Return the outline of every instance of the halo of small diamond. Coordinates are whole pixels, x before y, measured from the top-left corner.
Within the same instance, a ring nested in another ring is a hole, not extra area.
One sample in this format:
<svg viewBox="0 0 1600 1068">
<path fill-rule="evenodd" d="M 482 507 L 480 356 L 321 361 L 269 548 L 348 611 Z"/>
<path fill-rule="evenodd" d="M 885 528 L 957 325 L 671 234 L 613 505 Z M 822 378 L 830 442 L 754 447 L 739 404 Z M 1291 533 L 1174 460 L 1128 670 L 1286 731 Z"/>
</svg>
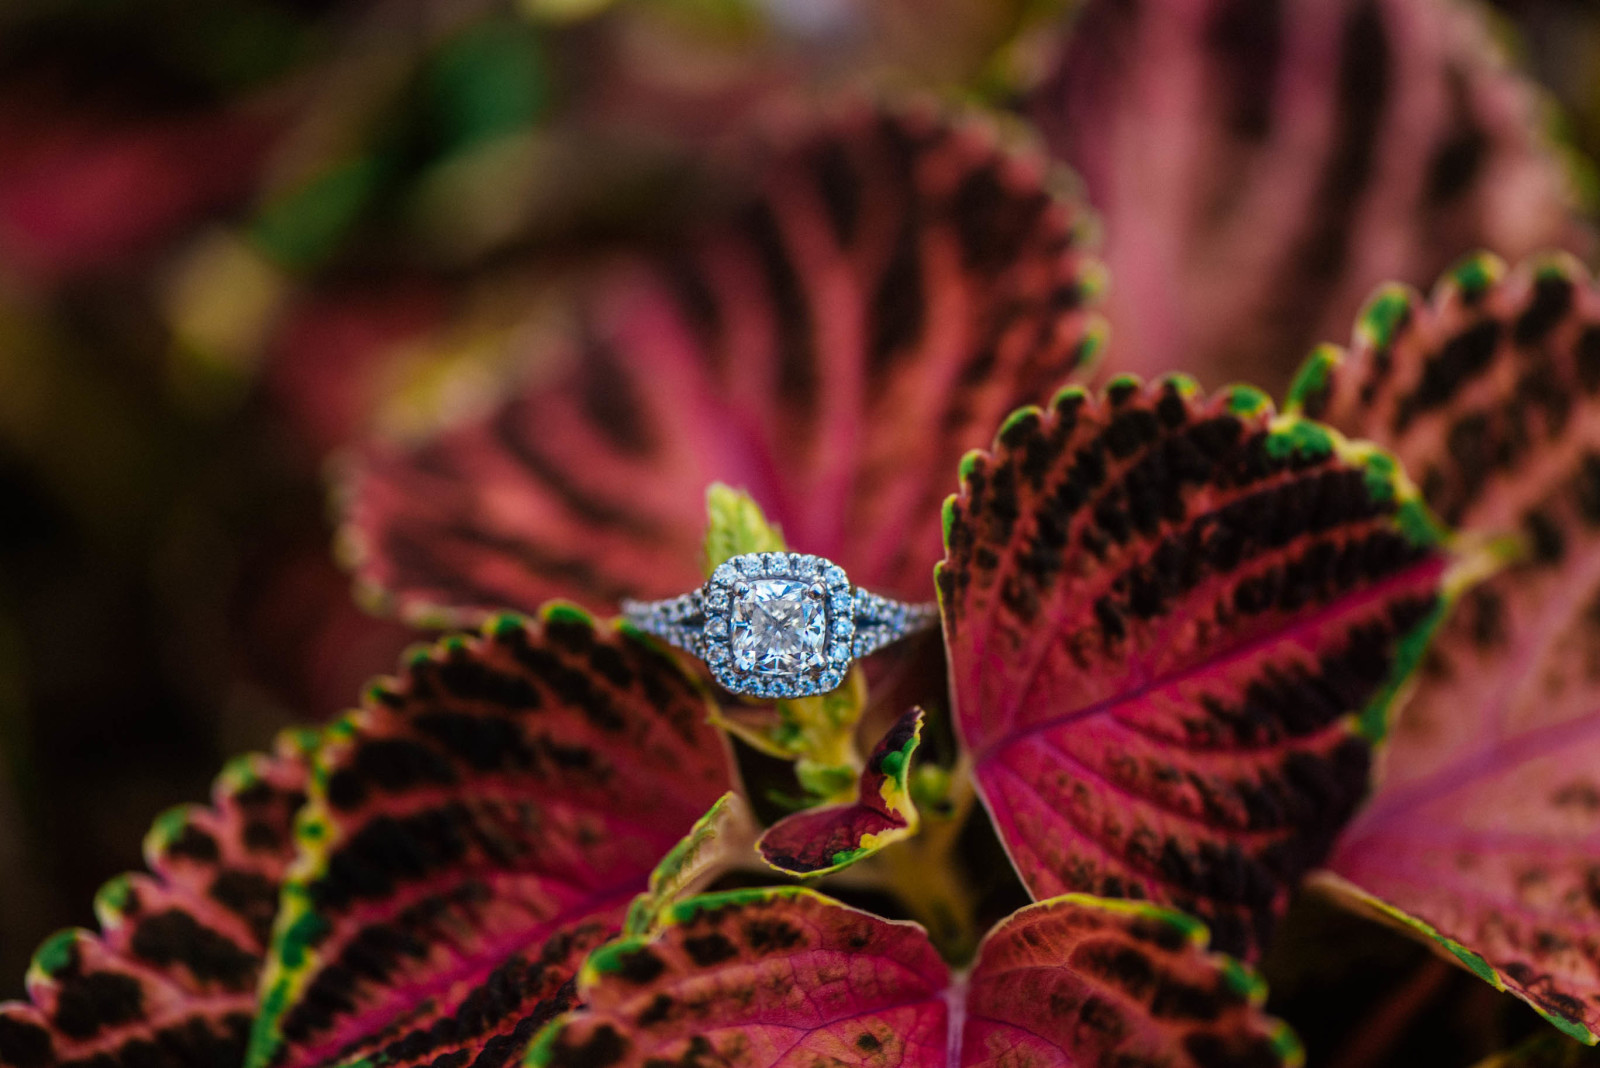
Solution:
<svg viewBox="0 0 1600 1068">
<path fill-rule="evenodd" d="M 840 686 L 854 658 L 854 599 L 845 571 L 823 558 L 799 553 L 753 553 L 734 557 L 715 568 L 702 593 L 705 618 L 702 655 L 718 683 L 731 692 L 779 700 L 828 692 Z M 733 652 L 735 610 L 741 596 L 751 596 L 752 583 L 772 579 L 791 579 L 811 594 L 819 588 L 826 615 L 826 631 L 821 643 L 822 661 L 820 667 L 787 675 L 741 669 Z"/>
</svg>

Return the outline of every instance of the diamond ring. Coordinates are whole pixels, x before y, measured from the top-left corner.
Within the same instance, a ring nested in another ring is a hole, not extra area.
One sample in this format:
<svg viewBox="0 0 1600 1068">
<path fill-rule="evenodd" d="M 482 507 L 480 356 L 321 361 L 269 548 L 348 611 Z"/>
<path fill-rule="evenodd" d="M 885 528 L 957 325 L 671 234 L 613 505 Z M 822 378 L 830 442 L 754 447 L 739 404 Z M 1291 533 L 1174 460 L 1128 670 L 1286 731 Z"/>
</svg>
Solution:
<svg viewBox="0 0 1600 1068">
<path fill-rule="evenodd" d="M 622 613 L 631 624 L 705 660 L 717 682 L 731 693 L 770 698 L 789 698 L 824 693 L 840 686 L 852 662 L 896 640 L 936 625 L 937 605 L 901 603 L 851 586 L 843 569 L 819 556 L 781 552 L 743 554 L 720 564 L 700 589 L 675 598 L 648 602 L 623 600 Z"/>
</svg>

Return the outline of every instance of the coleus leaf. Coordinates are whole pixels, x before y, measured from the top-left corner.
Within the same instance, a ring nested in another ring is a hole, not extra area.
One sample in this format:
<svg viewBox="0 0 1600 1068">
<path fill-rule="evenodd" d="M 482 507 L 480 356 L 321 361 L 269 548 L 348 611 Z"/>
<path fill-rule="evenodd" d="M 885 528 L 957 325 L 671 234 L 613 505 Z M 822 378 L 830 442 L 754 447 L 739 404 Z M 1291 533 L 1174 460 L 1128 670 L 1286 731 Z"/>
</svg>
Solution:
<svg viewBox="0 0 1600 1068">
<path fill-rule="evenodd" d="M 555 605 L 533 626 L 514 616 L 492 620 L 481 637 L 453 636 L 412 659 L 400 678 L 375 686 L 364 706 L 334 727 L 321 751 L 298 833 L 302 850 L 284 892 L 248 1065 L 302 1067 L 362 1061 L 384 1066 L 455 1062 L 497 1068 L 518 1053 L 541 1021 L 571 1004 L 568 980 L 588 951 L 619 931 L 628 902 L 646 887 L 650 870 L 728 787 L 726 757 L 701 692 L 652 641 L 624 626 L 599 626 L 574 607 Z"/>
<path fill-rule="evenodd" d="M 251 755 L 232 761 L 215 783 L 211 807 L 189 806 L 173 809 L 158 819 L 144 843 L 150 874 L 124 875 L 106 884 L 94 902 L 102 933 L 68 929 L 47 941 L 36 954 L 27 976 L 28 1003 L 0 1003 L 0 1064 L 10 1068 L 44 1068 L 92 1064 L 105 1068 L 174 1068 L 181 1065 L 234 1065 L 242 1060 L 255 1009 L 257 981 L 270 937 L 279 886 L 293 857 L 292 820 L 304 799 L 312 735 L 286 732 L 271 755 Z"/>
<path fill-rule="evenodd" d="M 1526 1000 L 1566 1032 L 1593 1043 L 1600 1028 L 1600 657 L 1600 294 L 1576 263 L 1564 257 L 1538 259 L 1509 274 L 1499 260 L 1479 255 L 1443 279 L 1430 300 L 1395 286 L 1379 292 L 1363 315 L 1349 355 L 1325 348 L 1310 363 L 1296 386 L 1297 404 L 1396 450 L 1437 512 L 1511 566 L 1463 594 L 1419 672 L 1417 686 L 1395 728 L 1372 803 L 1353 823 L 1328 865 L 1345 895 L 1431 937 L 1490 983 Z"/>
<path fill-rule="evenodd" d="M 1432 525 L 1390 458 L 1296 415 L 1275 416 L 1267 397 L 1243 386 L 1200 400 L 1187 380 L 1172 377 L 1148 389 L 1124 377 L 1099 396 L 1069 388 L 1045 410 L 1023 408 L 1005 423 L 991 452 L 970 455 L 946 512 L 948 554 L 938 573 L 958 728 L 971 754 L 977 787 L 1024 882 L 1036 899 L 1074 891 L 1153 900 L 1205 918 L 1225 952 L 1256 955 L 1301 874 L 1318 863 L 1366 791 L 1373 744 L 1384 735 L 1387 707 L 1436 618 L 1443 565 Z"/>
<path fill-rule="evenodd" d="M 813 876 L 837 871 L 917 832 L 919 815 L 907 788 L 912 758 L 920 742 L 924 718 L 922 709 L 912 709 L 900 718 L 869 754 L 859 780 L 857 799 L 851 803 L 826 805 L 791 814 L 771 826 L 756 844 L 766 862 L 786 874 Z"/>
<path fill-rule="evenodd" d="M 748 490 L 797 549 L 834 559 L 859 583 L 889 595 L 923 599 L 939 548 L 936 512 L 950 467 L 1013 405 L 1054 388 L 1093 353 L 1098 333 L 1085 305 L 1097 288 L 1097 271 L 1082 252 L 1078 209 L 1055 196 L 1045 161 L 1001 146 L 995 130 L 977 121 L 947 121 L 927 111 L 855 109 L 767 154 L 742 205 L 661 255 L 619 266 L 589 292 L 582 326 L 564 352 L 540 355 L 550 373 L 494 412 L 410 449 L 375 448 L 348 488 L 346 540 L 361 583 L 386 592 L 390 606 L 409 619 L 430 622 L 534 605 L 555 594 L 607 606 L 621 596 L 670 597 L 700 585 L 701 494 L 715 480 Z"/>
<path fill-rule="evenodd" d="M 1241 966 L 1205 951 L 1206 933 L 1194 920 L 1147 905 L 1067 895 L 1023 910 L 1000 924 L 986 939 L 970 975 L 955 981 L 920 927 L 852 909 L 806 889 L 784 888 L 705 895 L 678 904 L 655 937 L 627 939 L 597 950 L 583 967 L 577 992 L 585 1007 L 546 1028 L 529 1052 L 528 1068 L 642 1068 L 647 1065 L 712 1064 L 733 1068 L 811 1065 L 923 1068 L 1104 1065 L 1210 1068 L 1299 1064 L 1299 1047 L 1284 1025 L 1260 1013 L 1263 985 Z"/>
<path fill-rule="evenodd" d="M 1152 374 L 1180 367 L 1209 381 L 1247 380 L 1276 389 L 1292 369 L 1286 361 L 1343 332 L 1373 287 L 1392 278 L 1425 285 L 1457 257 L 1484 246 L 1516 257 L 1557 245 L 1585 251 L 1592 243 L 1575 218 L 1564 169 L 1542 131 L 1548 124 L 1533 86 L 1509 69 L 1486 29 L 1480 5 L 1440 0 L 1337 0 L 1308 4 L 1184 0 L 1156 5 L 1092 0 L 1084 4 L 1053 74 L 1029 104 L 1054 154 L 1083 175 L 1089 201 L 1104 219 L 1106 264 L 1114 280 L 1106 310 L 1116 329 L 1108 364 L 1116 370 Z"/>
</svg>

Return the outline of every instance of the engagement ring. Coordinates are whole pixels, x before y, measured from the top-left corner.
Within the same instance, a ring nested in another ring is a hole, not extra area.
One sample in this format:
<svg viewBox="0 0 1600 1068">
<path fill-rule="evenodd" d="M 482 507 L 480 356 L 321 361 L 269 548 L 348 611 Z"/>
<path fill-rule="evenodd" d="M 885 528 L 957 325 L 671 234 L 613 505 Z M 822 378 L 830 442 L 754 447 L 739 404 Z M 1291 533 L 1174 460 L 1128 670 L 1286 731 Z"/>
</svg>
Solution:
<svg viewBox="0 0 1600 1068">
<path fill-rule="evenodd" d="M 851 586 L 843 569 L 821 557 L 795 553 L 752 553 L 731 558 L 718 566 L 701 589 L 675 598 L 648 602 L 623 600 L 622 613 L 631 624 L 705 660 L 717 682 L 731 693 L 770 698 L 791 698 L 828 692 L 842 684 L 851 663 L 898 639 L 934 626 L 939 618 L 936 604 L 905 604 Z"/>
</svg>

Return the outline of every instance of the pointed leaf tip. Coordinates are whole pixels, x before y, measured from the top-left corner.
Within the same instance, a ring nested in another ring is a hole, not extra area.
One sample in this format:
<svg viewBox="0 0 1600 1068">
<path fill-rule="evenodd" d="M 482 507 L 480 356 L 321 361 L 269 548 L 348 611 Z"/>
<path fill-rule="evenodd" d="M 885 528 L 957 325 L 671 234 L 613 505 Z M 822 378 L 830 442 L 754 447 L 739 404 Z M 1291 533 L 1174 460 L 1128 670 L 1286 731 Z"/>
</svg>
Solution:
<svg viewBox="0 0 1600 1068">
<path fill-rule="evenodd" d="M 1036 897 L 1071 891 L 1146 898 L 1202 916 L 1225 951 L 1254 956 L 1301 873 L 1317 863 L 1366 792 L 1373 739 L 1381 736 L 1391 698 L 1410 668 L 1406 644 L 1435 621 L 1445 562 L 1430 529 L 1415 530 L 1403 517 L 1417 496 L 1390 458 L 1295 415 L 1277 415 L 1260 391 L 1235 387 L 1206 400 L 1177 380 L 1144 385 L 1124 375 L 1097 398 L 1054 408 L 1039 422 L 1027 422 L 964 472 L 940 585 L 959 729 L 973 754 L 976 779 L 1019 873 Z"/>
<path fill-rule="evenodd" d="M 705 572 L 708 576 L 722 563 L 736 556 L 760 552 L 784 552 L 788 550 L 781 529 L 769 523 L 758 503 L 746 492 L 734 489 L 721 483 L 714 483 L 706 490 L 707 528 L 704 547 Z"/>
<path fill-rule="evenodd" d="M 1600 423 L 1600 291 L 1579 264 L 1564 255 L 1541 256 L 1510 270 L 1495 257 L 1480 254 L 1442 278 L 1428 299 L 1409 293 L 1404 321 L 1383 337 L 1363 331 L 1329 376 L 1325 417 L 1346 433 L 1371 438 L 1398 456 L 1435 512 L 1461 531 L 1448 613 L 1433 646 L 1404 654 L 1421 662 L 1410 696 L 1389 737 L 1381 782 L 1329 861 L 1343 899 L 1377 911 L 1428 940 L 1492 985 L 1525 999 L 1561 1030 L 1588 1043 L 1600 1029 L 1600 975 L 1581 950 L 1600 915 L 1594 896 L 1594 835 L 1600 823 L 1600 694 L 1592 652 L 1600 643 Z"/>
<path fill-rule="evenodd" d="M 650 876 L 647 889 L 631 905 L 623 927 L 623 934 L 631 937 L 648 934 L 672 904 L 713 880 L 725 868 L 738 862 L 752 849 L 757 835 L 757 826 L 747 804 L 740 795 L 731 791 L 722 796 L 658 864 Z"/>
</svg>

